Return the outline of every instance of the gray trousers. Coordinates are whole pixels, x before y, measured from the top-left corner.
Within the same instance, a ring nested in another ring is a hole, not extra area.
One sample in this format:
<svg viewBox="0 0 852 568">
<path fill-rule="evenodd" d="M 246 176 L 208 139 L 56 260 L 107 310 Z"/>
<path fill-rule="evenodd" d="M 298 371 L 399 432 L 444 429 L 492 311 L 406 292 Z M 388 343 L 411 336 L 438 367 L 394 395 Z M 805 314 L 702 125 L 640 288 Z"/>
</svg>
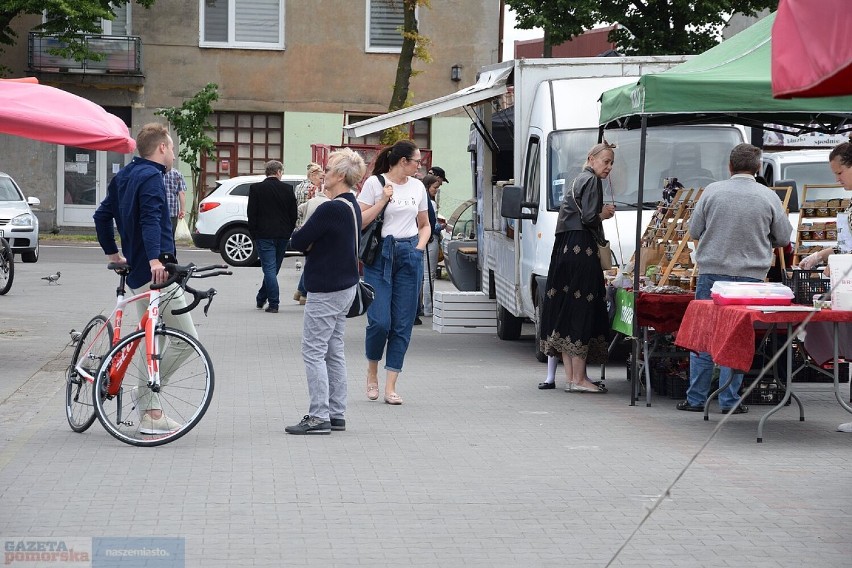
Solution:
<svg viewBox="0 0 852 568">
<path fill-rule="evenodd" d="M 356 286 L 331 293 L 309 292 L 304 312 L 302 351 L 310 399 L 309 415 L 324 421 L 334 418 L 344 418 L 347 401 L 347 375 L 344 348 L 344 335 L 346 316 L 354 298 Z"/>
</svg>

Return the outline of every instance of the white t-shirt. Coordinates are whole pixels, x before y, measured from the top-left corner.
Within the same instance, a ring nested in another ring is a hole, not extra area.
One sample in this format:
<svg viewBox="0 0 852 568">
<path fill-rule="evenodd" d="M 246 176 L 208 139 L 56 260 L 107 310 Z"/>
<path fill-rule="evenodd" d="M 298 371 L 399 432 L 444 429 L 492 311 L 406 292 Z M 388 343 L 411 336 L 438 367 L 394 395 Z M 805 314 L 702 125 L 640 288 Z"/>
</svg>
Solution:
<svg viewBox="0 0 852 568">
<path fill-rule="evenodd" d="M 385 210 L 382 233 L 382 237 L 391 236 L 399 239 L 412 237 L 418 235 L 417 216 L 418 212 L 428 210 L 425 187 L 421 181 L 413 177 L 409 177 L 405 184 L 400 185 L 392 182 L 385 176 L 385 181 L 392 184 L 394 191 L 393 196 Z M 358 198 L 359 202 L 371 206 L 382 199 L 383 187 L 376 176 L 370 176 L 364 184 Z"/>
</svg>

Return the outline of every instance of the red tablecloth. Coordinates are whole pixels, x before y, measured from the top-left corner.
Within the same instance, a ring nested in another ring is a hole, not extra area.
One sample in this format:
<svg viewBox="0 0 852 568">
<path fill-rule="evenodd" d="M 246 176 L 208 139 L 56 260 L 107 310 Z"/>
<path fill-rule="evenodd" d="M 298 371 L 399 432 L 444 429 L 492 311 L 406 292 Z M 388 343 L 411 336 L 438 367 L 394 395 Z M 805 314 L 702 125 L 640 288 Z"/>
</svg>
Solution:
<svg viewBox="0 0 852 568">
<path fill-rule="evenodd" d="M 640 292 L 637 299 L 636 316 L 640 326 L 653 328 L 657 331 L 663 333 L 670 333 L 678 330 L 685 313 L 689 304 L 694 298 L 694 294 L 653 294 Z"/>
<path fill-rule="evenodd" d="M 716 364 L 742 370 L 750 369 L 754 357 L 755 337 L 755 323 L 797 324 L 801 322 L 812 312 L 774 312 L 766 313 L 741 306 L 722 306 L 714 304 L 712 300 L 696 300 L 691 302 L 685 313 L 675 341 L 676 345 L 692 351 L 708 352 Z M 823 310 L 815 313 L 812 322 L 833 322 L 852 323 L 852 312 Z M 841 347 L 841 353 L 845 350 Z"/>
</svg>

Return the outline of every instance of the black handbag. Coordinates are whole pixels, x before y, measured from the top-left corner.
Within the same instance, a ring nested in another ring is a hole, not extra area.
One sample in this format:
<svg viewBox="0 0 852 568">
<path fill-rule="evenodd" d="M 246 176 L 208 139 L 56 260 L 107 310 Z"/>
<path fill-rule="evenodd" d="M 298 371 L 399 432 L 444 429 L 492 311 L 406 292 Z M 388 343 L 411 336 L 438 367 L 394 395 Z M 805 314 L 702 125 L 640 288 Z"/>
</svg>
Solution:
<svg viewBox="0 0 852 568">
<path fill-rule="evenodd" d="M 387 203 L 379 214 L 361 233 L 361 238 L 358 253 L 359 258 L 365 265 L 373 265 L 380 251 L 382 244 L 381 237 L 384 212 L 387 207 Z M 385 184 L 383 175 L 376 175 L 383 188 Z"/>
<path fill-rule="evenodd" d="M 375 291 L 373 287 L 362 280 L 359 280 L 356 290 L 355 296 L 346 316 L 348 318 L 356 317 L 365 314 L 375 297 Z"/>
<path fill-rule="evenodd" d="M 356 288 L 355 296 L 346 316 L 348 318 L 356 317 L 365 314 L 375 297 L 375 291 L 373 287 L 365 282 L 360 278 Z M 355 229 L 356 241 L 358 237 L 358 223 L 354 208 L 350 202 L 346 201 L 352 210 Z"/>
</svg>

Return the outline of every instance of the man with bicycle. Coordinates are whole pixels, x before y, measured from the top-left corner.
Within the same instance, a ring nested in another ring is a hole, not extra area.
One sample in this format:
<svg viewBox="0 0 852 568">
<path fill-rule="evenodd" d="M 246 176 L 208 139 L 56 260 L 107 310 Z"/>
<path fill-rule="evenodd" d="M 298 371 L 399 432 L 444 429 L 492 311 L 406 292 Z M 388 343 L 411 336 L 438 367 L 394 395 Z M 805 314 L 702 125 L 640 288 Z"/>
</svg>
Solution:
<svg viewBox="0 0 852 568">
<path fill-rule="evenodd" d="M 109 184 L 107 195 L 93 216 L 100 246 L 111 261 L 126 263 L 131 267 L 126 283 L 134 292 L 150 283 L 163 284 L 169 277 L 162 260 L 164 254 L 174 256 L 176 251 L 163 176 L 174 164 L 174 143 L 165 126 L 158 123 L 150 123 L 143 126 L 136 138 L 138 155 L 120 171 Z M 146 383 L 141 383 L 130 391 L 140 415 L 140 432 L 147 434 L 165 434 L 178 429 L 182 426 L 164 414 L 158 396 L 149 389 Z M 187 306 L 183 291 L 177 283 L 162 290 L 163 298 L 168 307 L 162 306 L 161 317 L 168 327 L 176 328 L 194 337 L 198 337 L 191 315 L 187 313 L 176 316 L 171 312 Z M 160 366 L 165 372 L 161 378 L 163 385 L 168 381 L 168 370 L 175 367 L 174 363 L 187 356 L 182 349 L 168 349 Z M 113 222 L 118 230 L 121 240 L 121 253 L 116 245 Z M 147 302 L 136 302 L 141 317 L 147 309 Z"/>
</svg>

